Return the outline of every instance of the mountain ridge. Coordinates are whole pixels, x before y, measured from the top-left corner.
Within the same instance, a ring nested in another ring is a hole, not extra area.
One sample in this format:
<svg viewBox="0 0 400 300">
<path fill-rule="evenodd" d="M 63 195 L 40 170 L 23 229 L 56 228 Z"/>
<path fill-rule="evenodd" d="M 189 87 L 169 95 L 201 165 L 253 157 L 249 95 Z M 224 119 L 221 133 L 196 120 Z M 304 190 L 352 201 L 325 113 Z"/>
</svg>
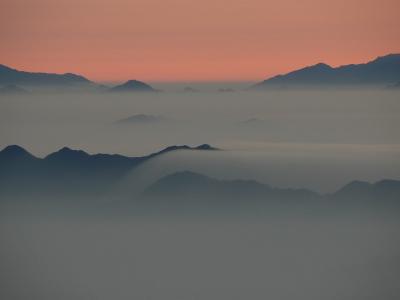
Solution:
<svg viewBox="0 0 400 300">
<path fill-rule="evenodd" d="M 6 147 L 0 151 L 0 193 L 6 191 L 12 194 L 14 192 L 23 192 L 39 193 L 48 190 L 57 191 L 59 195 L 67 195 L 76 191 L 86 190 L 89 193 L 101 193 L 108 189 L 130 171 L 142 163 L 151 159 L 170 152 L 182 150 L 191 151 L 197 151 L 216 150 L 218 149 L 205 144 L 196 147 L 192 147 L 185 145 L 167 147 L 159 151 L 143 156 L 131 157 L 115 154 L 90 154 L 82 150 L 74 150 L 70 148 L 64 147 L 42 158 L 36 157 L 21 147 L 16 145 L 11 145 Z M 26 187 L 26 189 L 20 190 L 21 185 Z"/>
<path fill-rule="evenodd" d="M 92 85 L 95 83 L 88 79 L 83 76 L 72 73 L 62 73 L 64 74 L 54 73 L 34 72 L 22 71 L 0 64 L 0 85 L 12 85 L 33 86 L 37 85 L 42 86 L 67 86 Z"/>
<path fill-rule="evenodd" d="M 295 189 L 291 188 L 282 188 L 272 187 L 266 184 L 253 180 L 245 180 L 241 179 L 229 180 L 222 180 L 213 178 L 199 173 L 188 171 L 180 171 L 162 177 L 148 187 L 144 190 L 144 195 L 149 198 L 157 198 L 168 197 L 175 199 L 190 197 L 211 197 L 232 199 L 237 198 L 242 198 L 280 200 L 310 200 L 320 202 L 320 204 L 328 203 L 331 201 L 344 201 L 352 203 L 359 201 L 366 203 L 369 201 L 379 202 L 390 201 L 400 204 L 400 180 L 384 179 L 372 183 L 361 181 L 353 181 L 345 185 L 332 194 L 320 194 L 308 189 L 299 188 Z"/>
<path fill-rule="evenodd" d="M 10 153 L 14 153 L 15 155 L 24 154 L 28 154 L 33 157 L 41 160 L 52 159 L 58 157 L 65 157 L 64 155 L 70 156 L 81 157 L 123 157 L 129 159 L 135 159 L 148 157 L 152 157 L 163 154 L 168 152 L 182 150 L 221 150 L 208 144 L 201 144 L 197 146 L 179 145 L 174 145 L 166 147 L 158 151 L 142 156 L 134 157 L 130 156 L 126 156 L 118 154 L 106 154 L 102 153 L 90 154 L 82 150 L 75 150 L 66 146 L 63 147 L 56 151 L 50 153 L 43 158 L 39 158 L 35 156 L 28 151 L 24 148 L 18 145 L 9 145 L 0 150 L 0 158 L 4 155 Z"/>
<path fill-rule="evenodd" d="M 378 57 L 371 61 L 359 64 L 351 64 L 334 67 L 324 63 L 320 63 L 295 70 L 288 73 L 274 76 L 269 78 L 250 87 L 250 89 L 260 90 L 268 88 L 313 87 L 324 86 L 385 86 L 390 84 L 394 84 L 400 81 L 400 54 L 396 53 Z"/>
<path fill-rule="evenodd" d="M 43 197 L 81 197 L 91 199 L 96 199 L 101 195 L 108 195 L 116 183 L 136 167 L 142 163 L 169 152 L 184 150 L 211 151 L 220 150 L 207 144 L 194 147 L 186 145 L 174 145 L 144 156 L 130 157 L 117 154 L 90 154 L 82 150 L 75 150 L 65 147 L 49 154 L 43 158 L 36 157 L 22 147 L 15 145 L 9 145 L 0 151 L 0 194 L 9 197 L 32 195 Z M 313 203 L 318 206 L 333 203 L 349 203 L 355 207 L 364 207 L 364 205 L 388 204 L 397 209 L 400 204 L 400 180 L 385 179 L 372 183 L 361 181 L 353 181 L 345 185 L 332 194 L 320 194 L 308 189 L 296 188 L 278 188 L 254 180 L 238 179 L 232 180 L 218 179 L 191 171 L 185 170 L 164 176 L 149 184 L 141 195 L 150 201 L 156 199 L 156 203 L 172 206 L 176 204 L 187 206 L 186 199 L 190 199 L 190 203 L 198 206 L 235 203 L 242 206 L 248 203 L 262 203 L 290 205 L 290 207 L 299 207 L 305 203 Z M 173 202 L 164 201 L 168 199 Z"/>
</svg>

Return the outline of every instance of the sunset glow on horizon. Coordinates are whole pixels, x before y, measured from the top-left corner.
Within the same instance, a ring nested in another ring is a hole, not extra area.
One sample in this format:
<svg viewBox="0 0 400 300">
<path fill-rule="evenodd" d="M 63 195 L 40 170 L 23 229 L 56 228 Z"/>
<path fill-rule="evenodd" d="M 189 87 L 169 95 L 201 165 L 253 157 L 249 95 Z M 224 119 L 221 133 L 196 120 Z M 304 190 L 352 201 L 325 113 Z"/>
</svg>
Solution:
<svg viewBox="0 0 400 300">
<path fill-rule="evenodd" d="M 113 1 L 97 0 L 3 0 L 0 5 L 1 64 L 22 70 L 60 73 L 71 72 L 80 74 L 94 81 L 109 82 L 136 79 L 154 81 L 257 81 L 301 67 L 321 62 L 335 66 L 353 63 L 362 63 L 390 53 L 400 53 L 400 2 L 396 0 L 339 0 L 335 1 L 321 0 L 286 0 L 278 1 L 256 0 L 234 0 L 230 1 L 214 0 L 193 1 L 177 0 L 117 0 Z"/>
</svg>

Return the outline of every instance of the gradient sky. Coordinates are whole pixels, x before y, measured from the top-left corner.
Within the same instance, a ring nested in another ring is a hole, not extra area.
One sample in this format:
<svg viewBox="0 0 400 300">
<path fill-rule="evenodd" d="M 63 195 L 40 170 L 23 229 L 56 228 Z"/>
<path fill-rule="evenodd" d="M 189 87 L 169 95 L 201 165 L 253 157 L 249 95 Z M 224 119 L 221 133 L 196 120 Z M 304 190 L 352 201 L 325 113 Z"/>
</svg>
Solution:
<svg viewBox="0 0 400 300">
<path fill-rule="evenodd" d="M 76 72 L 96 81 L 121 81 L 134 78 L 149 81 L 255 81 L 303 66 L 323 61 L 334 66 L 344 64 L 365 62 L 377 56 L 400 51 L 400 0 L 281 0 L 277 1 L 259 0 L 204 0 L 200 1 L 176 0 L 0 0 L 0 63 L 23 70 L 54 72 Z"/>
</svg>

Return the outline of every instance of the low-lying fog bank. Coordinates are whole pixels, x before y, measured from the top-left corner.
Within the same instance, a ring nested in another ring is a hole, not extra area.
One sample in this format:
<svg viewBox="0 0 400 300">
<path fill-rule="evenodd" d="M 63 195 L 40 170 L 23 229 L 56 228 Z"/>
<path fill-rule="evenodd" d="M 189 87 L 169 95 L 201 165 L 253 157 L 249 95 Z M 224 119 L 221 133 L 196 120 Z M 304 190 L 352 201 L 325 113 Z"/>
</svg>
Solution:
<svg viewBox="0 0 400 300">
<path fill-rule="evenodd" d="M 354 214 L 354 218 L 320 219 L 280 218 L 276 219 L 194 218 L 164 217 L 125 219 L 56 218 L 51 216 L 36 218 L 2 218 L 0 224 L 0 238 L 2 246 L 0 252 L 0 298 L 5 299 L 79 300 L 172 299 L 284 299 L 333 299 L 349 300 L 382 299 L 393 300 L 398 299 L 400 292 L 397 280 L 400 275 L 400 250 L 399 219 L 360 219 Z"/>
</svg>

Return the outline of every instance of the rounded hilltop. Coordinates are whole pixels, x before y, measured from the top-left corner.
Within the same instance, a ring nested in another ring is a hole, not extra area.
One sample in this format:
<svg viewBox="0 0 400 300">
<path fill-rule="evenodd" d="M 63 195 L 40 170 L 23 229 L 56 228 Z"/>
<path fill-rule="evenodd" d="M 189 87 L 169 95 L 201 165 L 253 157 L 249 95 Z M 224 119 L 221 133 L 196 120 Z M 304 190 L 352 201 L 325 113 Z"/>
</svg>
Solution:
<svg viewBox="0 0 400 300">
<path fill-rule="evenodd" d="M 136 80 L 129 80 L 124 83 L 120 85 L 118 85 L 114 87 L 109 90 L 111 92 L 157 92 L 154 88 L 147 84 L 143 82 Z"/>
</svg>

